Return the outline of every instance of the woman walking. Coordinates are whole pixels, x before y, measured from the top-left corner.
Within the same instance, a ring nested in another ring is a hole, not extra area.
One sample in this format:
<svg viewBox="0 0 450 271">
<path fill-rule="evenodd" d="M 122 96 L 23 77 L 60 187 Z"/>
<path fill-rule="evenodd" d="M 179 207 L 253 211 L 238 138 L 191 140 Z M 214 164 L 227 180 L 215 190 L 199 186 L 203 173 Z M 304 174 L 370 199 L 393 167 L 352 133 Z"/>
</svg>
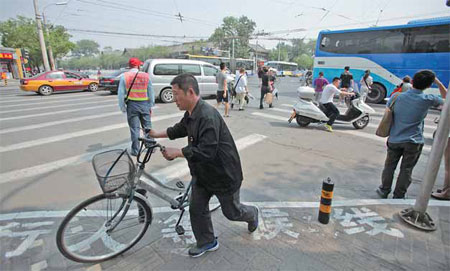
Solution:
<svg viewBox="0 0 450 271">
<path fill-rule="evenodd" d="M 361 78 L 360 83 L 361 86 L 360 91 L 361 98 L 364 103 L 366 99 L 368 94 L 370 91 L 373 83 L 373 79 L 370 75 L 370 70 L 366 70 L 363 77 Z"/>
</svg>

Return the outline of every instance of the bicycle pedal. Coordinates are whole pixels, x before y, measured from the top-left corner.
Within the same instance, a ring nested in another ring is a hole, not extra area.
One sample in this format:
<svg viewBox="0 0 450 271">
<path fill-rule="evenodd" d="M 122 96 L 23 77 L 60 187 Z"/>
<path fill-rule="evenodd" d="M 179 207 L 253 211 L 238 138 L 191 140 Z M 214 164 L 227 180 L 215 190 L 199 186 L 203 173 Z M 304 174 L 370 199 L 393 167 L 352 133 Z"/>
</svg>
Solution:
<svg viewBox="0 0 450 271">
<path fill-rule="evenodd" d="M 184 189 L 185 187 L 184 183 L 181 181 L 177 181 L 176 184 L 177 187 L 181 189 Z"/>
<path fill-rule="evenodd" d="M 176 228 L 176 231 L 178 235 L 184 235 L 185 231 L 182 225 L 178 225 Z"/>
</svg>

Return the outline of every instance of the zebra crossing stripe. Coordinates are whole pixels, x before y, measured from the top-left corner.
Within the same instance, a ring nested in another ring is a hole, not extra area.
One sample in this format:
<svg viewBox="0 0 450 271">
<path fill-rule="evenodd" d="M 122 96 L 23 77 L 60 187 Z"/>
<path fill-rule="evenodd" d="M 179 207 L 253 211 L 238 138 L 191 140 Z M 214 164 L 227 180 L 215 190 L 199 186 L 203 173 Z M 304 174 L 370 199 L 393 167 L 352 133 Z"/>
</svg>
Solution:
<svg viewBox="0 0 450 271">
<path fill-rule="evenodd" d="M 19 102 L 23 102 L 21 101 L 14 101 L 14 104 L 8 105 L 1 105 L 2 108 L 20 107 L 37 105 L 58 103 L 58 104 L 66 102 L 78 101 L 87 100 L 95 100 L 93 99 L 102 100 L 114 100 L 113 98 L 118 99 L 114 96 L 108 96 L 104 97 L 98 96 L 89 96 L 87 97 L 82 97 L 78 98 L 66 97 L 58 99 L 48 100 L 46 99 L 48 98 L 36 99 L 26 99 L 27 103 L 16 103 Z"/>
<path fill-rule="evenodd" d="M 40 110 L 44 110 L 56 108 L 67 107 L 81 105 L 99 104 L 104 103 L 110 103 L 111 105 L 111 101 L 109 100 L 104 100 L 100 101 L 94 101 L 86 102 L 84 101 L 75 103 L 65 104 L 61 104 L 50 106 L 45 105 L 45 106 L 32 107 L 28 107 L 24 108 L 23 107 L 19 109 L 10 110 L 4 111 L 0 111 L 0 114 L 10 113 L 27 111 Z"/>
<path fill-rule="evenodd" d="M 53 115 L 75 112 L 80 111 L 84 111 L 88 110 L 95 109 L 110 107 L 117 107 L 117 104 L 106 104 L 108 105 L 94 106 L 81 108 L 65 110 L 48 112 L 36 114 L 32 114 L 20 116 L 10 117 L 4 118 L 0 118 L 0 121 L 16 120 L 21 119 L 33 118 L 37 117 Z"/>
<path fill-rule="evenodd" d="M 98 128 L 84 130 L 76 132 L 68 133 L 55 136 L 28 141 L 10 145 L 2 147 L 0 147 L 0 153 L 22 149 L 41 145 L 65 140 L 73 138 L 104 132 L 129 127 L 127 122 L 105 126 Z M 182 116 L 185 113 L 175 113 L 171 114 L 153 117 L 152 122 L 178 117 Z"/>
<path fill-rule="evenodd" d="M 72 99 L 75 97 L 90 97 L 88 98 L 95 97 L 99 97 L 106 98 L 111 97 L 115 97 L 117 96 L 107 95 L 109 96 L 104 95 L 92 94 L 83 94 L 79 92 L 75 93 L 61 93 L 57 95 L 53 95 L 49 97 L 46 97 L 38 95 L 32 95 L 14 96 L 10 95 L 9 97 L 16 97 L 13 99 L 1 99 L 0 104 L 10 103 L 30 101 L 30 102 L 43 101 L 63 100 L 68 99 Z"/>
<path fill-rule="evenodd" d="M 166 183 L 173 179 L 182 177 L 189 174 L 189 168 L 185 159 L 172 165 L 159 170 L 152 174 L 156 176 L 164 183 Z M 241 138 L 236 141 L 236 146 L 239 152 L 240 151 L 265 139 L 267 137 L 263 135 L 257 134 L 252 134 L 245 137 Z M 149 181 L 149 180 L 143 177 L 143 180 Z"/>
</svg>

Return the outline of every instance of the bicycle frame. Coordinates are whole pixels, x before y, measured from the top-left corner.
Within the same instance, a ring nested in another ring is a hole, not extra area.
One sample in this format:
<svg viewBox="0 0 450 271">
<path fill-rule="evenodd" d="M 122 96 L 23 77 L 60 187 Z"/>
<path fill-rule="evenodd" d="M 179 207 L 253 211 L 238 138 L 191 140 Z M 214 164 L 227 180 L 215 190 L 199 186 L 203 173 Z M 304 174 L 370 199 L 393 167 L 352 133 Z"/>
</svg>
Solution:
<svg viewBox="0 0 450 271">
<path fill-rule="evenodd" d="M 120 223 L 126 215 L 135 196 L 135 192 L 137 188 L 141 188 L 151 193 L 170 204 L 172 209 L 178 209 L 182 211 L 178 220 L 176 227 L 178 226 L 186 209 L 184 208 L 188 206 L 188 198 L 193 180 L 188 184 L 187 190 L 170 187 L 163 184 L 158 178 L 151 174 L 144 171 L 145 165 L 149 161 L 154 150 L 158 147 L 162 150 L 164 150 L 164 146 L 162 146 L 151 139 L 145 138 L 139 138 L 141 144 L 137 159 L 136 166 L 137 170 L 132 183 L 133 184 L 129 191 L 126 203 L 124 201 L 114 215 L 106 223 L 107 226 L 113 221 L 122 210 L 125 207 L 121 216 L 113 226 L 107 230 L 108 233 L 113 231 Z M 159 186 L 167 189 L 184 193 L 174 198 L 147 183 L 140 178 L 144 175 L 151 181 Z M 140 159 L 144 149 L 146 151 L 143 160 Z M 117 192 L 113 192 L 109 194 L 117 195 Z"/>
</svg>

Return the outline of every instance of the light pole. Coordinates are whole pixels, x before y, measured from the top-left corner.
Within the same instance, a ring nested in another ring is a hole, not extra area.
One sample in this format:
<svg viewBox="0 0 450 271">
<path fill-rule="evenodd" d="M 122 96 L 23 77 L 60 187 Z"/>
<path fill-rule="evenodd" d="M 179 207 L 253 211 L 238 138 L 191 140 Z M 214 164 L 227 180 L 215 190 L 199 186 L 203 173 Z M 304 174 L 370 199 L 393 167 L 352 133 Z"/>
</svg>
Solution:
<svg viewBox="0 0 450 271">
<path fill-rule="evenodd" d="M 38 11 L 37 0 L 33 0 L 34 4 L 35 14 L 37 24 L 39 40 L 41 49 L 44 67 L 45 71 L 49 71 L 50 70 L 47 53 L 45 44 L 44 35 L 42 29 L 42 25 L 40 16 Z"/>
<path fill-rule="evenodd" d="M 42 15 L 44 26 L 45 29 L 48 37 L 50 37 L 49 32 L 49 30 L 46 22 L 45 13 L 46 8 L 51 7 L 49 6 L 55 5 L 59 6 L 66 5 L 69 3 L 67 2 L 58 2 L 56 3 L 51 3 L 47 5 L 43 8 Z M 55 61 L 53 55 L 52 48 L 50 40 L 49 40 L 47 49 L 48 47 L 48 53 L 50 61 L 51 70 L 56 70 Z"/>
</svg>

